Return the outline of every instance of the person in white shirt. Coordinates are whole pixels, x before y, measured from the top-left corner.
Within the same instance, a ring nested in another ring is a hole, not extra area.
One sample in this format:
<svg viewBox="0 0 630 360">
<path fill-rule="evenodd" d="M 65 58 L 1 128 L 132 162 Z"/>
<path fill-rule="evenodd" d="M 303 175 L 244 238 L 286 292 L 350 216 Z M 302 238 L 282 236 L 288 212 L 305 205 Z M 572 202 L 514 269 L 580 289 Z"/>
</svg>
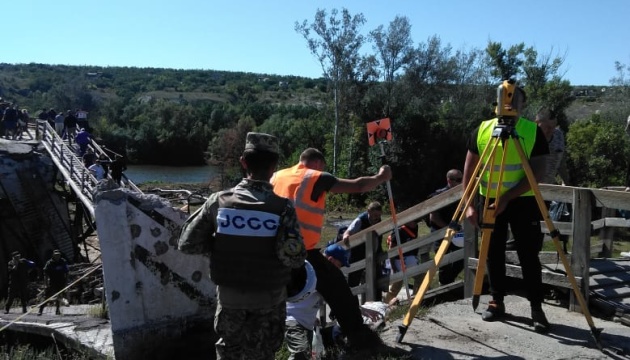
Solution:
<svg viewBox="0 0 630 360">
<path fill-rule="evenodd" d="M 101 164 L 99 160 L 97 159 L 94 164 L 90 165 L 88 169 L 96 179 L 97 181 L 101 180 L 105 178 L 105 171 Z"/>
<path fill-rule="evenodd" d="M 287 288 L 288 297 L 286 304 L 287 313 L 286 318 L 285 342 L 290 353 L 289 360 L 306 359 L 311 359 L 311 347 L 313 336 L 313 330 L 318 324 L 317 314 L 323 302 L 323 297 L 316 291 L 317 277 L 311 264 L 305 260 L 305 266 L 293 270 L 291 281 Z M 327 247 L 324 252 L 324 256 L 339 268 L 343 266 L 349 266 L 350 251 L 346 250 L 339 244 L 334 244 Z"/>
</svg>

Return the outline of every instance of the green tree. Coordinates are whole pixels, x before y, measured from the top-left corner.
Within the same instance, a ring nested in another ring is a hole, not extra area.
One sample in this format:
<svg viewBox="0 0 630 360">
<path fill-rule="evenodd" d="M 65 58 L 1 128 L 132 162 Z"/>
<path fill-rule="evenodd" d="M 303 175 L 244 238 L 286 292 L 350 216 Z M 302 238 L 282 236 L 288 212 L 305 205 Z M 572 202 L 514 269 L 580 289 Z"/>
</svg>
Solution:
<svg viewBox="0 0 630 360">
<path fill-rule="evenodd" d="M 385 90 L 385 107 L 383 110 L 383 116 L 386 117 L 390 115 L 390 105 L 393 97 L 395 74 L 406 64 L 410 61 L 413 52 L 411 33 L 411 25 L 408 18 L 403 16 L 397 16 L 389 25 L 387 31 L 384 30 L 382 25 L 370 32 L 370 39 L 374 43 L 373 48 L 377 54 L 378 63 L 376 64 L 382 71 L 378 72 L 381 76 Z"/>
<path fill-rule="evenodd" d="M 590 119 L 575 121 L 570 127 L 567 136 L 567 162 L 571 176 L 576 186 L 589 187 L 620 186 L 625 185 L 628 162 L 630 155 L 630 143 L 621 123 L 602 118 L 600 115 L 593 115 Z"/>
<path fill-rule="evenodd" d="M 564 56 L 553 56 L 553 50 L 548 53 L 541 54 L 532 47 L 526 47 L 524 43 L 513 45 L 506 50 L 501 43 L 489 41 L 486 52 L 491 69 L 491 74 L 496 77 L 500 76 L 499 80 L 511 79 L 518 80 L 519 85 L 523 87 L 527 94 L 527 108 L 523 115 L 533 119 L 540 108 L 544 107 L 552 110 L 561 126 L 566 129 L 567 125 L 565 112 L 573 100 L 570 83 L 562 78 L 561 68 L 564 62 Z"/>
<path fill-rule="evenodd" d="M 513 78 L 517 78 L 521 73 L 522 69 L 521 68 L 524 62 L 524 56 L 525 44 L 523 43 L 512 45 L 506 50 L 500 42 L 489 41 L 486 51 L 492 75 L 500 81 Z"/>
<path fill-rule="evenodd" d="M 338 18 L 339 13 L 337 9 L 332 9 L 329 19 L 326 10 L 318 9 L 315 15 L 315 19 L 312 24 L 305 20 L 301 23 L 295 22 L 295 30 L 305 38 L 312 54 L 316 56 L 322 67 L 324 76 L 330 81 L 333 94 L 335 120 L 333 132 L 333 167 L 332 172 L 336 174 L 337 164 L 338 142 L 340 118 L 346 114 L 340 114 L 340 102 L 344 89 L 356 79 L 356 71 L 361 61 L 359 51 L 365 41 L 364 36 L 359 33 L 366 20 L 362 13 L 352 16 L 348 10 L 344 8 L 341 13 L 341 19 Z"/>
<path fill-rule="evenodd" d="M 211 156 L 211 162 L 220 168 L 221 180 L 221 187 L 226 188 L 232 186 L 243 176 L 239 160 L 244 148 L 245 141 L 247 133 L 253 130 L 255 126 L 254 120 L 250 118 L 243 118 L 238 121 L 235 127 L 221 129 L 210 144 L 209 149 Z"/>
</svg>

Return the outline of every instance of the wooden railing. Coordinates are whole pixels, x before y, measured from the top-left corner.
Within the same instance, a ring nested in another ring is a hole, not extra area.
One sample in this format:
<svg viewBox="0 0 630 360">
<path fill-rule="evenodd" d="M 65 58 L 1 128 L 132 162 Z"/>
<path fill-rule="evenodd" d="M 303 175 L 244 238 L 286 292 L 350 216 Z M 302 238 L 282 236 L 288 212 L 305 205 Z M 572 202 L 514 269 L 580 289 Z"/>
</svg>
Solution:
<svg viewBox="0 0 630 360">
<path fill-rule="evenodd" d="M 630 210 L 630 192 L 606 189 L 597 189 L 540 184 L 539 188 L 544 199 L 564 202 L 572 204 L 572 222 L 554 222 L 554 226 L 563 234 L 572 236 L 572 246 L 567 256 L 574 274 L 584 296 L 588 300 L 589 266 L 592 255 L 591 237 L 598 234 L 602 245 L 595 249 L 594 257 L 609 257 L 612 253 L 614 227 L 630 227 L 630 220 L 609 216 L 617 209 Z M 366 251 L 366 259 L 353 263 L 343 271 L 347 273 L 366 268 L 366 283 L 352 289 L 354 294 L 364 294 L 367 300 L 377 299 L 377 291 L 386 290 L 388 284 L 402 280 L 403 276 L 401 272 L 395 273 L 385 277 L 381 276 L 379 263 L 385 258 L 395 258 L 398 253 L 398 247 L 394 247 L 383 256 L 377 258 L 373 252 Z M 464 274 L 464 296 L 471 296 L 477 257 L 478 235 L 474 227 L 463 220 L 465 237 L 464 248 L 445 255 L 442 261 L 441 266 L 462 259 L 467 259 Z M 432 212 L 459 201 L 463 191 L 461 185 L 397 214 L 398 226 L 410 221 L 418 221 Z M 367 244 L 366 249 L 376 249 L 381 235 L 389 234 L 393 229 L 393 221 L 389 219 L 372 226 L 350 237 L 351 248 L 363 243 Z M 403 253 L 443 239 L 445 228 L 401 245 Z M 543 282 L 560 286 L 571 287 L 564 273 L 546 272 Z M 408 278 L 425 272 L 435 265 L 433 260 L 408 268 L 406 272 Z M 519 276 L 520 266 L 508 266 L 508 275 Z M 592 215 L 594 209 L 601 209 L 602 217 L 593 220 Z M 541 253 L 541 261 L 545 263 L 544 257 L 557 256 L 553 254 Z M 576 310 L 577 304 L 571 298 L 570 310 Z M 547 233 L 546 225 L 542 222 L 542 232 Z M 514 254 L 508 254 L 508 258 L 515 257 Z M 441 292 L 439 288 L 430 291 Z"/>
</svg>

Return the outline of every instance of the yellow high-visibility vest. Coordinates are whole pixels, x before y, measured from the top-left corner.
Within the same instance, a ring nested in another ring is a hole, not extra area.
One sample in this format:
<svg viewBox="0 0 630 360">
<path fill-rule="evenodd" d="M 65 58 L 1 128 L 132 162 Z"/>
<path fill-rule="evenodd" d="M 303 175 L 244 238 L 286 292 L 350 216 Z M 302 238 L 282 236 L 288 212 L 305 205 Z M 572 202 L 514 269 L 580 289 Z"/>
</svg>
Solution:
<svg viewBox="0 0 630 360">
<path fill-rule="evenodd" d="M 510 137 L 508 140 L 507 152 L 503 169 L 503 176 L 500 195 L 502 195 L 517 184 L 526 175 L 514 141 L 519 141 L 528 160 L 531 156 L 532 151 L 536 140 L 537 130 L 537 124 L 524 118 L 519 118 L 515 126 L 515 130 L 517 138 Z M 492 179 L 490 179 L 490 167 L 481 174 L 479 191 L 482 196 L 497 197 L 496 191 L 498 187 L 504 146 L 503 141 L 499 141 L 492 162 L 493 166 Z M 480 125 L 477 137 L 477 144 L 480 156 L 492 138 L 492 134 L 498 122 L 497 118 L 485 121 Z M 529 190 L 519 196 L 534 196 L 533 190 Z M 489 152 L 484 159 L 480 159 L 483 165 L 488 162 Z"/>
</svg>

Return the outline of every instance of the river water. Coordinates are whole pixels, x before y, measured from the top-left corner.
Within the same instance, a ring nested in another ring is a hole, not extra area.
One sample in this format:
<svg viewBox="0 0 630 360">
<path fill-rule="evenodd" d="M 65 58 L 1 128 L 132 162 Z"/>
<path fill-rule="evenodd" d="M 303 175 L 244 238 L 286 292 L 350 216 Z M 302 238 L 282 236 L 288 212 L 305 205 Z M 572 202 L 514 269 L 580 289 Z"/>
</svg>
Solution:
<svg viewBox="0 0 630 360">
<path fill-rule="evenodd" d="M 146 182 L 155 181 L 169 183 L 208 183 L 212 178 L 218 174 L 218 168 L 211 166 L 185 167 L 157 166 L 156 165 L 128 165 L 125 175 L 138 185 Z"/>
</svg>

